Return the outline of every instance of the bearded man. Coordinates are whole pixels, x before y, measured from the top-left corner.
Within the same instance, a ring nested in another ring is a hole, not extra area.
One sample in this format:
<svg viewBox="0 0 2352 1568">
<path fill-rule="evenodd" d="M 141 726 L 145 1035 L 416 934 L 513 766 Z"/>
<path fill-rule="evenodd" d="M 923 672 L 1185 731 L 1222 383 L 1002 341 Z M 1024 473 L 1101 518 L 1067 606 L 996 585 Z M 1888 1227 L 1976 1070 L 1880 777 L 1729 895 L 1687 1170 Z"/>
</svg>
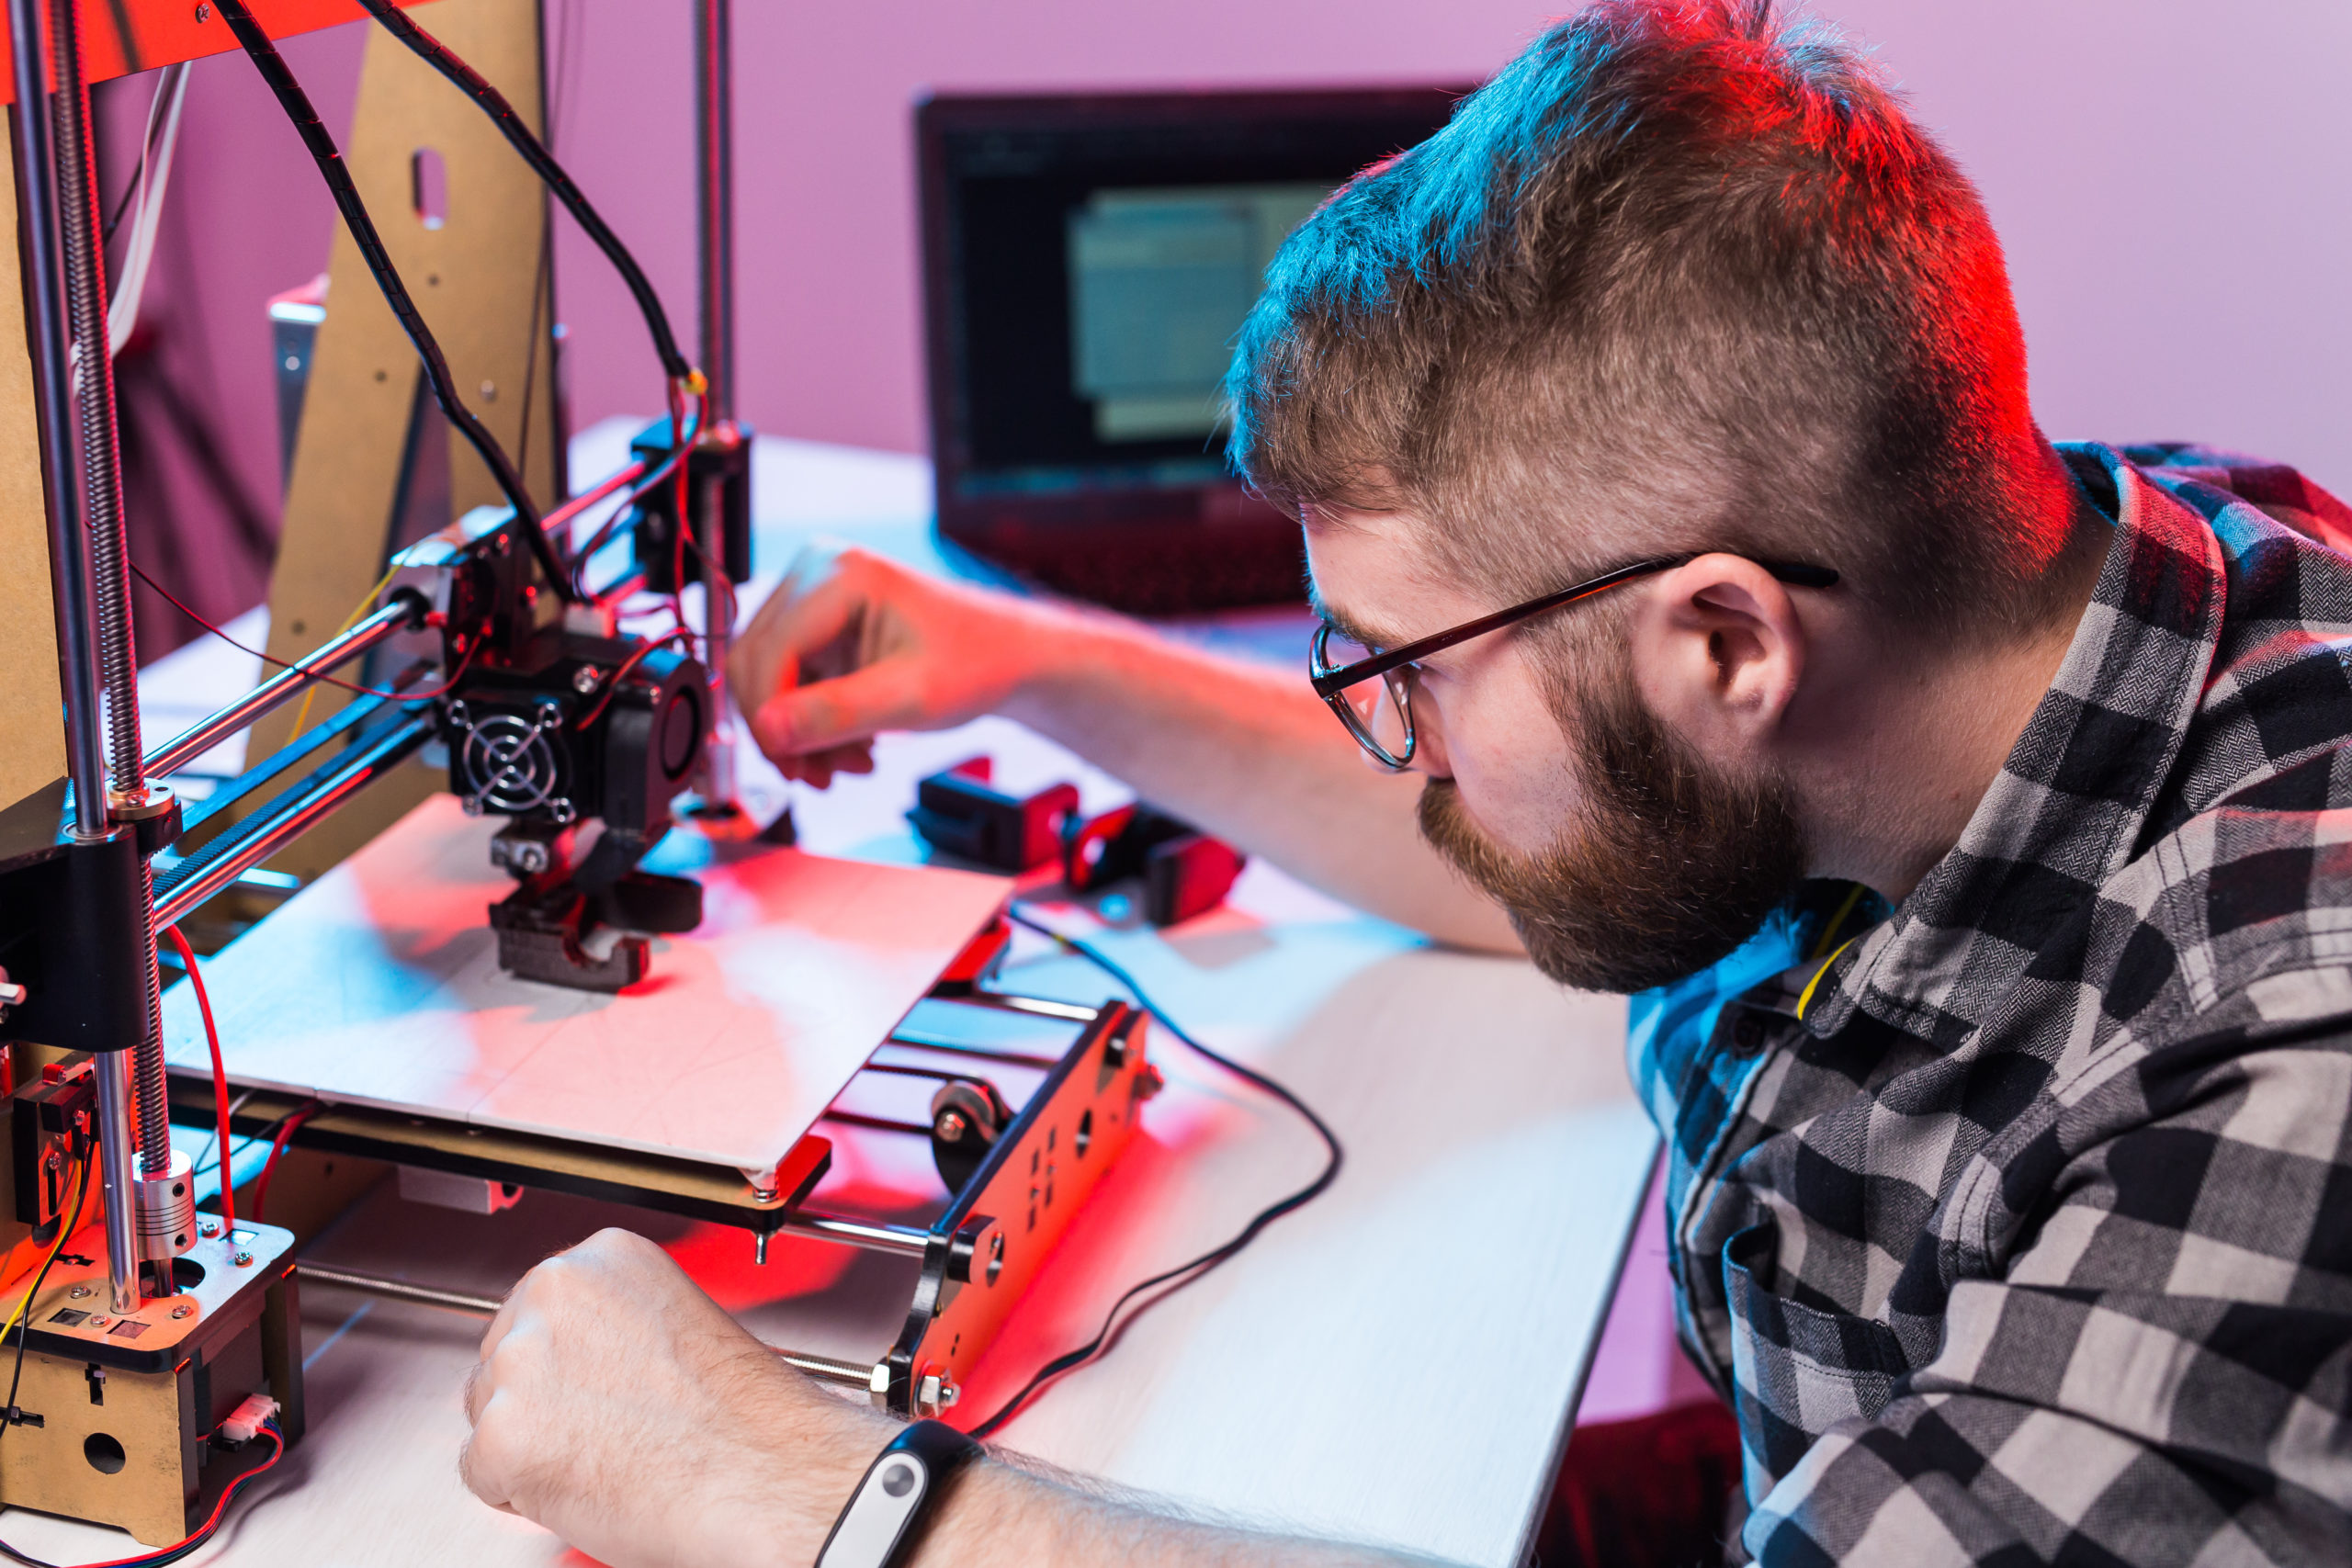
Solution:
<svg viewBox="0 0 2352 1568">
<path fill-rule="evenodd" d="M 1286 245 L 1240 343 L 1230 381 L 1237 468 L 1302 522 L 1321 632 L 1307 682 L 1170 645 L 1135 625 L 933 581 L 855 551 L 806 558 L 757 616 L 733 667 L 765 753 L 813 785 L 867 768 L 873 735 L 1006 713 L 1306 882 L 1447 942 L 1523 951 L 1564 984 L 1634 992 L 1630 1062 L 1668 1146 L 1668 1211 L 1683 1345 L 1737 1416 L 1750 1511 L 1736 1548 L 1769 1563 L 2352 1562 L 2352 563 L 2333 549 L 2352 514 L 2290 470 L 2176 447 L 2054 446 L 2035 424 L 2002 252 L 1971 184 L 1848 48 L 1731 0 L 1607 0 L 1548 30 L 1434 137 L 1344 186 Z M 888 1430 L 776 1367 L 647 1245 L 608 1234 L 530 1276 L 492 1329 L 471 1399 L 470 1483 L 610 1562 L 808 1562 Z M 986 1459 L 953 1482 L 916 1559 L 925 1563 L 1368 1562 L 1376 1554 L 1184 1524 Z"/>
</svg>

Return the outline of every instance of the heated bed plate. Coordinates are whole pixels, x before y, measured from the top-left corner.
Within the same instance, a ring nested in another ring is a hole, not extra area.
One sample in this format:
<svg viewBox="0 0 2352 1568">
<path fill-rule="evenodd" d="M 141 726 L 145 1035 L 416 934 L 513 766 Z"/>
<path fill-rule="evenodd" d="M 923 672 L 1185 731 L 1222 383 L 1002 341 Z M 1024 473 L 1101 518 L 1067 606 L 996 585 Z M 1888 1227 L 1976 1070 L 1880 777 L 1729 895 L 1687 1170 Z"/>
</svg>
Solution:
<svg viewBox="0 0 2352 1568">
<path fill-rule="evenodd" d="M 1009 880 L 959 871 L 831 859 L 779 848 L 716 846 L 674 833 L 648 868 L 688 871 L 704 884 L 704 923 L 692 934 L 655 939 L 649 978 L 615 996 L 520 981 L 499 969 L 485 911 L 514 886 L 488 859 L 498 819 L 466 818 L 453 795 L 435 796 L 203 965 L 234 1083 L 315 1096 L 322 1100 L 763 1171 L 775 1168 L 887 1035 L 1008 898 Z M 191 987 L 175 985 L 164 999 L 167 1058 L 177 1069 L 209 1072 L 209 1054 Z"/>
</svg>

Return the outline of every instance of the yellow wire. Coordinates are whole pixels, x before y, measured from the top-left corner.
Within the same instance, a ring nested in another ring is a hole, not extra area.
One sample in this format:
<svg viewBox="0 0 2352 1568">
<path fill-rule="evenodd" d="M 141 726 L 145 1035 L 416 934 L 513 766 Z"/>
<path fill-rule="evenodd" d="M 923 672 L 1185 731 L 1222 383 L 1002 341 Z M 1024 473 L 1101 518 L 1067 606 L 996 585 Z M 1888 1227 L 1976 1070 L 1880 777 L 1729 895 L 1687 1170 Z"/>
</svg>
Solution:
<svg viewBox="0 0 2352 1568">
<path fill-rule="evenodd" d="M 40 1266 L 32 1272 L 32 1282 L 5 1324 L 0 1324 L 0 1341 L 4 1341 L 28 1310 L 38 1285 L 78 1224 L 86 1191 L 77 1191 L 76 1204 L 71 1220 L 61 1223 L 59 1235 Z"/>
<path fill-rule="evenodd" d="M 1859 939 L 1859 935 L 1840 944 L 1820 966 L 1804 989 L 1798 1000 L 1796 1011 L 1797 1018 L 1802 1021 L 1817 987 L 1839 956 Z"/>
<path fill-rule="evenodd" d="M 400 568 L 396 559 L 363 597 L 327 640 L 332 640 L 348 631 L 368 610 L 369 605 Z M 299 736 L 304 731 L 311 705 L 319 689 L 320 682 L 314 681 L 310 683 L 297 713 L 291 734 Z"/>
</svg>

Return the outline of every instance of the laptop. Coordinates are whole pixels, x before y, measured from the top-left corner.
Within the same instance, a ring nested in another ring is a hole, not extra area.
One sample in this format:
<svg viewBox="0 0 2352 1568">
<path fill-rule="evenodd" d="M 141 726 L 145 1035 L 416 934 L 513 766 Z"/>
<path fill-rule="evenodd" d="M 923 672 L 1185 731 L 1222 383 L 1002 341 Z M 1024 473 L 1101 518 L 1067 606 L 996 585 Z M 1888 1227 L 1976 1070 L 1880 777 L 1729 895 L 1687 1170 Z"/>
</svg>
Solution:
<svg viewBox="0 0 2352 1568">
<path fill-rule="evenodd" d="M 1042 587 L 1136 614 L 1170 614 L 1300 600 L 1304 569 L 1296 525 L 1239 486 L 1226 464 L 1221 385 L 1236 336 L 1282 241 L 1353 172 L 1425 139 L 1443 124 L 1466 85 L 1362 89 L 1035 96 L 930 96 L 917 106 L 930 412 L 941 536 Z"/>
</svg>

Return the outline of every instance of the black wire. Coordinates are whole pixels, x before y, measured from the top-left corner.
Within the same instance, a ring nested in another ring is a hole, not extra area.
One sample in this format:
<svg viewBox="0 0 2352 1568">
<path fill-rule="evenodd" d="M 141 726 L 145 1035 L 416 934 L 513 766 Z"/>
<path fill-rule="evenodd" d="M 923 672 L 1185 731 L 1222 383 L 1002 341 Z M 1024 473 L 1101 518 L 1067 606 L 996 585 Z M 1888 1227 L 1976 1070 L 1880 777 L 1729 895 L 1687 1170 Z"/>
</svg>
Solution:
<svg viewBox="0 0 2352 1568">
<path fill-rule="evenodd" d="M 138 173 L 135 167 L 130 179 L 110 216 L 106 220 L 102 233 L 102 243 L 109 245 L 139 189 Z"/>
<path fill-rule="evenodd" d="M 1281 1100 L 1310 1124 L 1328 1148 L 1327 1163 L 1313 1181 L 1257 1213 L 1236 1235 L 1219 1247 L 1133 1285 L 1112 1304 L 1096 1334 L 1083 1344 L 1046 1362 L 1026 1383 L 991 1416 L 970 1429 L 970 1436 L 985 1439 L 1005 1423 L 1046 1383 L 1104 1353 L 1143 1311 L 1196 1280 L 1245 1248 L 1271 1224 L 1317 1198 L 1334 1183 L 1345 1162 L 1342 1145 L 1329 1125 L 1292 1090 L 1262 1073 L 1239 1063 L 1195 1039 L 1154 1002 L 1130 974 L 1091 944 L 1051 929 L 1012 906 L 1006 909 L 1009 920 L 1046 937 L 1101 969 L 1132 995 L 1136 1002 L 1179 1042 L 1225 1070 Z M 1132 1300 L 1164 1284 L 1173 1288 L 1150 1300 L 1122 1323 L 1118 1315 Z"/>
<path fill-rule="evenodd" d="M 233 1478 L 228 1484 L 207 1522 L 193 1534 L 175 1545 L 153 1553 L 96 1564 L 92 1568 L 159 1568 L 179 1561 L 210 1541 L 225 1520 L 228 1506 L 252 1483 L 275 1467 L 284 1457 L 287 1443 L 281 1427 L 273 1420 L 265 1422 L 261 1429 L 277 1445 L 269 1459 Z M 1 1541 L 0 1555 L 27 1568 L 60 1568 Z"/>
<path fill-rule="evenodd" d="M 190 1175 L 191 1180 L 213 1170 L 216 1167 L 211 1158 L 215 1145 L 219 1142 L 220 1128 L 217 1121 L 208 1134 L 208 1141 L 191 1168 Z M 260 1091 L 256 1089 L 249 1089 L 232 1101 L 228 1108 L 228 1114 L 232 1118 Z M 236 1136 L 232 1129 L 232 1139 Z"/>
<path fill-rule="evenodd" d="M 666 375 L 678 379 L 691 378 L 694 368 L 680 351 L 662 306 L 636 260 L 559 163 L 495 87 L 417 24 L 391 0 L 358 0 L 373 17 L 399 40 L 472 98 L 613 265 L 632 294 L 648 328 Z"/>
<path fill-rule="evenodd" d="M 96 1151 L 93 1147 L 84 1155 L 84 1167 L 72 1212 L 59 1222 L 64 1228 L 25 1297 L 24 1319 L 18 1325 L 14 1367 L 5 1406 L 0 1406 L 0 1439 L 5 1439 L 8 1428 L 17 1424 L 17 1400 L 27 1346 L 32 1325 L 31 1314 L 40 1292 L 54 1264 L 81 1219 L 88 1193 L 92 1172 L 96 1161 Z"/>
<path fill-rule="evenodd" d="M 569 575 L 513 462 L 496 438 L 461 400 L 437 341 L 401 281 L 334 142 L 300 84 L 242 0 L 219 0 L 220 13 L 283 107 L 319 167 L 365 263 L 419 355 L 438 405 L 483 460 L 516 515 L 515 524 L 556 593 L 566 602 L 578 601 Z"/>
<path fill-rule="evenodd" d="M 147 167 L 154 147 L 151 135 L 142 134 L 141 156 L 134 165 L 131 175 L 111 215 L 106 220 L 102 232 L 102 244 L 110 243 L 141 186 L 140 174 Z M 157 93 L 167 90 L 167 86 L 159 81 Z M 147 130 L 151 133 L 155 128 L 151 118 Z"/>
</svg>

